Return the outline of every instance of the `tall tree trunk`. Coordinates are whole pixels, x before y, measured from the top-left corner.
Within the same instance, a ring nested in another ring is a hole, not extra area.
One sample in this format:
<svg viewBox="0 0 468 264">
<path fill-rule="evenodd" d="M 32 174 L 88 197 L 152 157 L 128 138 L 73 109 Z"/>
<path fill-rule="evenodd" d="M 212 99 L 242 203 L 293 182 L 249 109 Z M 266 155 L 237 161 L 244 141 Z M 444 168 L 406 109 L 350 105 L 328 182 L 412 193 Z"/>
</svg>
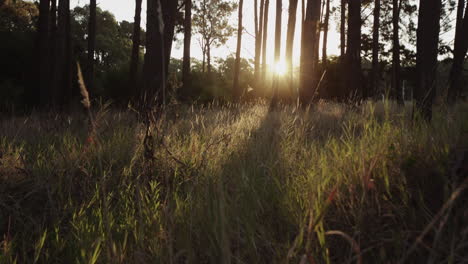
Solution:
<svg viewBox="0 0 468 264">
<path fill-rule="evenodd" d="M 159 98 L 159 102 L 164 102 L 165 98 L 165 84 L 167 76 L 174 34 L 175 24 L 175 20 L 177 9 L 177 1 L 167 0 L 147 0 L 147 22 L 146 45 L 146 51 L 143 69 L 143 85 L 147 100 L 146 104 Z M 163 21 L 163 25 L 159 24 Z"/>
<path fill-rule="evenodd" d="M 267 60 L 266 56 L 267 52 L 268 26 L 269 10 L 269 6 L 270 0 L 265 0 L 264 18 L 262 42 L 263 42 L 262 47 L 262 61 L 261 78 L 264 83 L 266 81 L 267 65 Z"/>
<path fill-rule="evenodd" d="M 51 90 L 50 97 L 53 105 L 56 105 L 59 99 L 59 89 L 66 89 L 64 85 L 66 81 L 67 71 L 67 63 L 66 59 L 67 55 L 67 10 L 68 6 L 66 2 L 70 0 L 59 0 L 58 13 L 57 30 L 55 48 L 55 63 L 56 70 L 54 74 L 53 81 L 55 83 L 51 86 L 55 89 Z"/>
<path fill-rule="evenodd" d="M 344 58 L 345 54 L 346 40 L 346 0 L 341 0 L 341 8 L 340 13 L 341 17 L 340 22 L 340 57 L 343 58 Z"/>
<path fill-rule="evenodd" d="M 191 71 L 191 60 L 190 55 L 191 57 L 190 50 L 191 45 L 192 27 L 192 0 L 185 0 L 185 6 L 184 29 L 184 41 L 183 62 L 183 66 L 182 77 L 183 87 L 186 92 L 188 87 L 189 87 Z"/>
<path fill-rule="evenodd" d="M 207 72 L 210 77 L 211 75 L 211 69 L 212 71 L 211 64 L 211 48 L 209 44 L 207 47 L 207 55 L 206 53 L 207 59 Z"/>
<path fill-rule="evenodd" d="M 162 5 L 163 18 L 164 28 L 164 53 L 165 63 L 164 67 L 165 71 L 165 76 L 167 77 L 168 70 L 170 61 L 173 41 L 174 40 L 175 28 L 177 13 L 178 5 L 178 1 L 170 0 L 160 0 Z"/>
<path fill-rule="evenodd" d="M 138 93 L 138 71 L 140 55 L 141 29 L 141 20 L 142 0 L 136 0 L 136 3 L 134 19 L 134 24 L 132 40 L 132 50 L 130 66 L 130 87 L 133 87 L 134 91 L 129 93 L 134 96 Z"/>
<path fill-rule="evenodd" d="M 297 12 L 298 0 L 290 0 L 289 3 L 288 30 L 287 28 L 286 54 L 287 71 L 288 77 L 288 85 L 292 96 L 294 92 L 293 84 L 294 80 L 293 65 L 293 51 L 294 41 L 296 22 L 296 16 Z"/>
<path fill-rule="evenodd" d="M 90 13 L 88 27 L 88 63 L 87 76 L 88 80 L 87 87 L 90 90 L 94 92 L 94 72 L 95 54 L 96 32 L 96 0 L 90 0 L 90 4 L 89 7 Z"/>
<path fill-rule="evenodd" d="M 50 11 L 50 24 L 49 47 L 49 62 L 50 66 L 49 77 L 49 90 L 52 91 L 56 91 L 57 89 L 56 84 L 53 80 L 56 73 L 54 72 L 57 70 L 56 65 L 56 49 L 57 27 L 57 1 L 55 0 L 51 0 L 50 3 L 51 4 Z"/>
<path fill-rule="evenodd" d="M 61 99 L 60 103 L 63 105 L 70 101 L 73 93 L 72 90 L 73 84 L 72 86 L 73 75 L 72 71 L 73 67 L 73 52 L 71 34 L 71 19 L 70 4 L 70 0 L 66 0 L 65 3 L 65 44 L 65 67 L 64 72 L 65 70 L 64 78 L 63 91 L 61 95 Z"/>
<path fill-rule="evenodd" d="M 376 91 L 377 91 L 378 87 L 380 73 L 379 72 L 379 39 L 380 31 L 379 33 L 380 23 L 380 16 L 381 0 L 375 0 L 374 17 L 373 32 L 372 55 L 372 65 L 371 86 L 368 92 L 368 96 L 373 96 Z"/>
<path fill-rule="evenodd" d="M 308 0 L 307 2 L 305 19 L 303 23 L 303 28 L 301 46 L 302 44 L 301 51 L 302 49 L 300 76 L 301 81 L 300 88 L 300 98 L 302 103 L 307 104 L 313 97 L 316 91 L 318 80 L 318 74 L 316 66 L 317 65 L 318 57 L 316 51 L 319 43 L 318 37 L 320 13 L 320 0 Z"/>
<path fill-rule="evenodd" d="M 361 49 L 361 0 L 353 0 L 348 2 L 348 35 L 347 39 L 346 60 L 346 64 L 348 68 L 346 75 L 346 81 L 344 89 L 352 100 L 357 100 L 361 99 L 362 95 L 361 66 L 361 59 L 360 55 Z"/>
<path fill-rule="evenodd" d="M 274 58 L 275 64 L 279 63 L 280 62 L 281 50 L 281 36 L 282 14 L 282 0 L 276 0 L 276 13 L 275 34 L 275 49 Z M 275 70 L 273 77 L 273 94 L 272 105 L 275 106 L 279 100 L 278 95 L 279 97 L 278 91 L 279 93 L 279 77 L 277 72 Z"/>
<path fill-rule="evenodd" d="M 242 22 L 243 16 L 242 14 L 243 10 L 243 0 L 240 0 L 239 3 L 238 18 L 237 47 L 236 52 L 236 56 L 234 70 L 233 91 L 235 100 L 239 102 L 241 95 L 242 97 L 242 92 L 240 89 L 239 84 L 240 66 L 242 37 L 243 26 Z"/>
<path fill-rule="evenodd" d="M 399 18 L 401 5 L 400 0 L 393 0 L 393 15 L 392 19 L 393 27 L 393 48 L 392 55 L 393 53 L 392 62 L 392 87 L 396 97 L 396 99 L 399 105 L 403 105 L 404 103 L 402 96 L 401 84 L 400 75 L 400 54 L 399 31 Z"/>
<path fill-rule="evenodd" d="M 164 62 L 165 62 L 163 48 L 164 50 L 163 43 L 164 43 L 162 26 L 159 22 L 163 20 L 158 18 L 163 15 L 158 12 L 158 7 L 160 7 L 160 0 L 147 0 L 147 11 L 146 44 L 146 50 L 143 68 L 143 87 L 144 89 L 142 95 L 145 100 L 145 104 L 151 105 L 156 99 L 161 99 L 162 93 L 162 84 L 165 78 L 163 70 Z"/>
<path fill-rule="evenodd" d="M 436 76 L 437 66 L 438 46 L 440 26 L 441 8 L 441 0 L 420 0 L 419 7 L 417 37 L 417 56 L 416 60 L 417 82 L 415 93 L 416 108 L 425 120 L 430 121 L 432 118 L 432 106 L 434 98 L 436 94 Z"/>
<path fill-rule="evenodd" d="M 49 86 L 50 82 L 50 76 L 49 69 L 50 71 L 49 50 L 49 42 L 50 38 L 49 34 L 50 2 L 49 0 L 41 0 L 39 4 L 39 10 L 38 33 L 38 63 L 39 93 L 36 94 L 39 95 L 40 104 L 43 106 L 46 106 L 50 100 L 49 96 L 50 96 Z"/>
<path fill-rule="evenodd" d="M 463 10 L 465 6 L 464 0 L 459 0 L 458 6 L 455 38 L 454 49 L 454 55 L 453 62 L 450 74 L 450 84 L 447 97 L 448 103 L 452 104 L 454 102 L 461 91 L 461 78 L 463 70 L 463 67 L 468 47 L 468 1 L 466 4 L 466 11 Z"/>
<path fill-rule="evenodd" d="M 329 28 L 330 8 L 330 0 L 326 0 L 326 6 L 324 23 L 323 34 L 322 56 L 322 60 L 325 70 L 327 67 L 328 62 L 327 57 L 327 50 L 328 32 Z"/>
<path fill-rule="evenodd" d="M 255 46 L 254 77 L 255 83 L 257 86 L 260 79 L 261 72 L 260 74 L 260 63 L 262 50 L 263 30 L 263 19 L 265 4 L 265 0 L 260 0 L 260 17 L 257 22 L 258 26 L 258 27 L 255 33 Z M 257 13 L 257 11 L 254 12 Z"/>
</svg>

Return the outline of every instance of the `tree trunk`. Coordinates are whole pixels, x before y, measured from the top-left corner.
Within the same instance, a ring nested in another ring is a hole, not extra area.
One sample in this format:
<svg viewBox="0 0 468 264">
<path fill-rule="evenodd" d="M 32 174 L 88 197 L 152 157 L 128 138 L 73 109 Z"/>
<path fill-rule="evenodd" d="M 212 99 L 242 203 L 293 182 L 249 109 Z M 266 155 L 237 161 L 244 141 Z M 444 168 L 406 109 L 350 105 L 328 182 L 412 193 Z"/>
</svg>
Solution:
<svg viewBox="0 0 468 264">
<path fill-rule="evenodd" d="M 349 1 L 348 6 L 349 9 L 348 14 L 348 32 L 347 41 L 346 60 L 346 64 L 348 68 L 346 74 L 346 81 L 344 89 L 349 99 L 353 100 L 357 100 L 361 99 L 362 95 L 361 68 L 361 59 L 360 55 L 361 49 L 361 0 L 352 0 L 354 1 Z"/>
<path fill-rule="evenodd" d="M 167 78 L 168 68 L 171 52 L 175 26 L 175 18 L 177 10 L 177 1 L 167 0 L 147 0 L 147 17 L 146 50 L 145 59 L 143 69 L 143 85 L 144 89 L 143 93 L 146 93 L 147 103 L 159 98 L 159 102 L 165 102 L 165 83 Z M 163 26 L 159 23 L 163 21 Z"/>
<path fill-rule="evenodd" d="M 465 58 L 467 53 L 468 45 L 468 15 L 466 14 L 468 11 L 468 1 L 466 4 L 466 11 L 463 10 L 465 6 L 464 0 L 459 0 L 457 14 L 457 18 L 455 38 L 454 49 L 454 55 L 453 62 L 450 74 L 450 86 L 449 86 L 447 99 L 449 104 L 453 104 L 461 91 L 461 80 L 464 64 Z"/>
<path fill-rule="evenodd" d="M 375 0 L 374 17 L 373 32 L 372 55 L 372 67 L 371 86 L 368 92 L 367 96 L 373 96 L 378 89 L 379 81 L 379 40 L 380 16 L 381 0 Z"/>
<path fill-rule="evenodd" d="M 134 96 L 138 93 L 138 69 L 140 56 L 141 28 L 141 18 L 142 0 L 136 0 L 136 3 L 134 19 L 134 24 L 132 40 L 132 50 L 130 66 L 130 87 L 133 87 L 134 91 L 130 94 Z"/>
<path fill-rule="evenodd" d="M 344 58 L 345 54 L 346 40 L 346 0 L 341 0 L 341 10 L 340 15 L 341 13 L 340 28 L 340 57 L 343 58 Z"/>
<path fill-rule="evenodd" d="M 50 24 L 49 47 L 49 62 L 50 66 L 49 77 L 49 90 L 51 91 L 55 91 L 59 88 L 56 87 L 56 82 L 53 81 L 56 73 L 57 68 L 56 67 L 56 49 L 57 27 L 57 1 L 55 0 L 51 0 L 50 5 L 51 3 L 50 12 Z"/>
<path fill-rule="evenodd" d="M 65 44 L 65 67 L 64 72 L 65 70 L 64 79 L 63 92 L 61 95 L 61 104 L 63 105 L 70 102 L 73 93 L 72 89 L 73 87 L 72 83 L 73 77 L 72 68 L 73 70 L 73 52 L 71 34 L 71 19 L 70 4 L 70 0 L 66 0 L 65 3 Z"/>
<path fill-rule="evenodd" d="M 318 80 L 318 75 L 316 65 L 317 65 L 318 57 L 316 52 L 318 44 L 318 37 L 320 13 L 320 0 L 309 0 L 307 2 L 305 19 L 303 23 L 303 27 L 301 47 L 302 52 L 301 59 L 301 75 L 300 99 L 303 104 L 308 104 L 313 97 L 316 91 Z"/>
<path fill-rule="evenodd" d="M 210 45 L 208 45 L 207 48 L 207 72 L 210 77 L 211 75 L 211 49 Z"/>
<path fill-rule="evenodd" d="M 50 77 L 49 69 L 50 71 L 49 50 L 49 23 L 50 13 L 49 6 L 50 0 L 41 0 L 39 4 L 39 10 L 38 33 L 38 63 L 39 93 L 38 93 L 41 106 L 46 106 L 50 100 L 50 93 L 49 88 L 50 82 L 49 75 Z"/>
<path fill-rule="evenodd" d="M 289 3 L 288 30 L 287 28 L 286 54 L 287 71 L 288 77 L 288 85 L 292 96 L 294 92 L 293 84 L 294 84 L 293 61 L 293 50 L 295 31 L 298 0 L 290 0 Z"/>
<path fill-rule="evenodd" d="M 326 0 L 326 7 L 324 23 L 323 36 L 322 55 L 322 60 L 325 70 L 327 67 L 328 62 L 327 57 L 327 49 L 328 33 L 329 27 L 330 7 L 330 0 Z"/>
<path fill-rule="evenodd" d="M 158 17 L 163 15 L 158 12 L 158 6 L 160 6 L 160 0 L 147 0 L 147 11 L 146 44 L 146 50 L 143 68 L 143 87 L 144 89 L 142 95 L 145 100 L 144 103 L 150 105 L 157 99 L 162 96 L 161 90 L 164 77 L 163 69 L 164 63 L 163 45 L 164 41 L 163 38 L 162 25 L 158 22 L 163 20 L 158 18 Z"/>
<path fill-rule="evenodd" d="M 66 24 L 67 16 L 67 0 L 59 0 L 57 30 L 55 48 L 55 63 L 56 70 L 54 74 L 52 87 L 54 88 L 50 94 L 51 101 L 53 105 L 57 104 L 59 97 L 59 89 L 65 89 L 64 85 L 65 83 L 67 72 L 66 70 L 67 66 L 66 58 L 67 42 L 67 28 Z"/>
<path fill-rule="evenodd" d="M 400 54 L 399 31 L 399 26 L 400 6 L 401 8 L 400 0 L 393 0 L 393 15 L 392 19 L 393 27 L 393 49 L 392 56 L 393 54 L 392 61 L 392 87 L 396 97 L 396 99 L 399 105 L 403 105 L 404 103 L 402 96 L 401 84 L 400 75 Z"/>
<path fill-rule="evenodd" d="M 274 58 L 275 64 L 279 63 L 281 54 L 281 36 L 282 14 L 282 0 L 276 0 L 276 14 L 275 35 L 275 51 Z M 276 105 L 278 101 L 279 83 L 279 77 L 277 72 L 275 70 L 273 77 L 273 93 L 272 106 Z"/>
<path fill-rule="evenodd" d="M 184 29 L 184 40 L 183 63 L 183 68 L 182 77 L 183 87 L 186 92 L 188 87 L 189 87 L 191 71 L 191 60 L 190 55 L 191 57 L 190 50 L 191 45 L 192 27 L 192 0 L 185 0 L 185 6 Z"/>
<path fill-rule="evenodd" d="M 432 118 L 432 106 L 434 98 L 436 94 L 436 76 L 437 66 L 438 46 L 440 26 L 441 8 L 441 0 L 420 0 L 419 7 L 418 21 L 417 38 L 417 57 L 416 59 L 417 83 L 414 95 L 416 103 L 416 109 L 426 121 L 430 121 Z"/>
<path fill-rule="evenodd" d="M 267 51 L 268 28 L 269 8 L 269 4 L 270 0 L 265 0 L 264 20 L 263 29 L 263 34 L 262 39 L 263 37 L 262 52 L 262 66 L 261 73 L 262 77 L 261 78 L 264 83 L 266 81 L 267 65 L 266 55 Z"/>
<path fill-rule="evenodd" d="M 174 39 L 176 19 L 178 6 L 178 1 L 170 0 L 160 0 L 162 5 L 162 10 L 163 16 L 164 30 L 163 34 L 164 40 L 164 50 L 165 66 L 164 64 L 165 73 L 166 79 L 168 75 L 168 70 L 170 61 L 172 48 L 172 44 Z"/>
<path fill-rule="evenodd" d="M 261 47 L 258 40 L 261 39 L 259 27 L 259 23 L 258 4 L 258 0 L 254 0 L 254 24 L 255 30 L 254 34 L 255 38 L 255 45 L 254 64 L 254 82 L 256 82 L 258 77 L 259 63 L 259 59 L 261 50 Z"/>
<path fill-rule="evenodd" d="M 235 100 L 239 102 L 241 95 L 242 97 L 242 92 L 240 89 L 239 85 L 240 65 L 240 57 L 241 53 L 242 35 L 243 27 L 242 23 L 243 15 L 242 16 L 243 8 L 243 0 L 240 0 L 239 3 L 238 18 L 237 47 L 236 52 L 236 56 L 234 70 L 233 91 Z"/>
<path fill-rule="evenodd" d="M 88 77 L 87 88 L 90 90 L 94 92 L 94 70 L 95 54 L 96 32 L 96 0 L 90 0 L 90 4 L 89 7 L 90 13 L 88 27 L 88 52 L 87 56 L 88 60 L 87 79 Z"/>
</svg>

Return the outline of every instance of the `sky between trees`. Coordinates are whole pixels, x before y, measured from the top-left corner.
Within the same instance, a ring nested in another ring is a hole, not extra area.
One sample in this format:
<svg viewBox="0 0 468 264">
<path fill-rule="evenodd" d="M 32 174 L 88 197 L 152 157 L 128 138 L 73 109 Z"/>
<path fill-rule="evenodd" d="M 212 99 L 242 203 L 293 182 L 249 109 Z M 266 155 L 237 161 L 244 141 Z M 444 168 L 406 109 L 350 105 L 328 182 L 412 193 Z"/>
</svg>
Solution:
<svg viewBox="0 0 468 264">
<path fill-rule="evenodd" d="M 244 28 L 242 51 L 241 57 L 250 59 L 254 58 L 255 47 L 254 30 L 254 13 L 253 0 L 246 0 L 244 4 L 244 8 L 243 12 L 244 16 L 243 20 Z M 97 5 L 104 10 L 107 10 L 114 14 L 118 21 L 126 20 L 132 22 L 135 8 L 135 1 L 125 0 L 98 0 Z M 332 20 L 330 29 L 328 35 L 328 55 L 339 55 L 339 34 L 336 27 L 336 23 Z M 227 44 L 213 50 L 214 57 L 226 57 L 229 55 L 235 55 L 237 36 L 235 34 L 229 38 Z M 297 18 L 294 47 L 294 61 L 295 65 L 299 65 L 300 47 L 300 34 L 302 26 L 299 19 Z M 202 60 L 202 53 L 197 40 L 198 36 L 194 35 L 191 46 L 191 51 L 192 57 Z M 176 58 L 182 58 L 183 54 L 183 45 L 182 40 L 183 36 L 179 35 L 177 39 L 181 41 L 175 44 L 171 55 Z M 77 5 L 82 6 L 89 4 L 89 0 L 71 0 L 71 4 L 72 8 Z M 146 28 L 146 1 L 143 1 L 142 14 L 142 27 Z M 268 40 L 274 41 L 274 23 L 269 23 L 268 34 Z M 274 55 L 273 44 L 267 51 L 267 62 L 273 62 Z M 283 4 L 283 17 L 288 18 L 288 8 L 289 4 L 286 0 Z M 236 27 L 237 23 L 237 11 L 231 15 L 231 25 Z M 269 16 L 274 19 L 276 9 L 273 3 L 269 10 Z M 284 57 L 284 50 L 286 46 L 286 34 L 282 35 L 282 54 Z M 282 28 L 283 33 L 287 31 L 287 19 L 285 19 Z M 299 0 L 298 12 L 298 16 L 300 16 L 301 5 Z"/>
</svg>

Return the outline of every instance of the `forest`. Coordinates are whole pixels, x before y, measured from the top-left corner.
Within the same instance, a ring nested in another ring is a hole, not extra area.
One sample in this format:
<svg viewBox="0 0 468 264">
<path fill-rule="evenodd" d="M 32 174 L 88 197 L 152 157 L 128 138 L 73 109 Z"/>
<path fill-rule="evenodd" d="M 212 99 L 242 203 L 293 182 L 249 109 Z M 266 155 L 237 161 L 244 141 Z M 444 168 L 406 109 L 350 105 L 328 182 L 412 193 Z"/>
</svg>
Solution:
<svg viewBox="0 0 468 264">
<path fill-rule="evenodd" d="M 468 0 L 0 0 L 0 263 L 252 263 L 468 263 L 468 61 Z"/>
</svg>

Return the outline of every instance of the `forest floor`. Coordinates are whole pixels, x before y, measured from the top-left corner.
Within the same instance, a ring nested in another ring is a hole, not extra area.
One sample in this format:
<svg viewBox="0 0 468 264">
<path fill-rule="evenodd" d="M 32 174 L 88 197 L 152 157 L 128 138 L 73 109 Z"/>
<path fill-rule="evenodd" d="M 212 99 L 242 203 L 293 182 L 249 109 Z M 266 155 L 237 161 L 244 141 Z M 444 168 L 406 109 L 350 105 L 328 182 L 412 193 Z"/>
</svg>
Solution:
<svg viewBox="0 0 468 264">
<path fill-rule="evenodd" d="M 133 111 L 119 111 L 103 105 L 93 113 L 93 123 L 86 114 L 33 113 L 29 116 L 3 118 L 0 122 L 0 263 L 311 263 L 468 263 L 467 153 L 468 141 L 468 103 L 461 103 L 450 108 L 436 107 L 432 124 L 412 120 L 411 107 L 398 107 L 389 101 L 352 107 L 333 103 L 320 103 L 307 109 L 284 106 L 271 109 L 265 104 L 186 106 L 171 106 L 164 113 L 158 112 L 141 123 Z"/>
</svg>

